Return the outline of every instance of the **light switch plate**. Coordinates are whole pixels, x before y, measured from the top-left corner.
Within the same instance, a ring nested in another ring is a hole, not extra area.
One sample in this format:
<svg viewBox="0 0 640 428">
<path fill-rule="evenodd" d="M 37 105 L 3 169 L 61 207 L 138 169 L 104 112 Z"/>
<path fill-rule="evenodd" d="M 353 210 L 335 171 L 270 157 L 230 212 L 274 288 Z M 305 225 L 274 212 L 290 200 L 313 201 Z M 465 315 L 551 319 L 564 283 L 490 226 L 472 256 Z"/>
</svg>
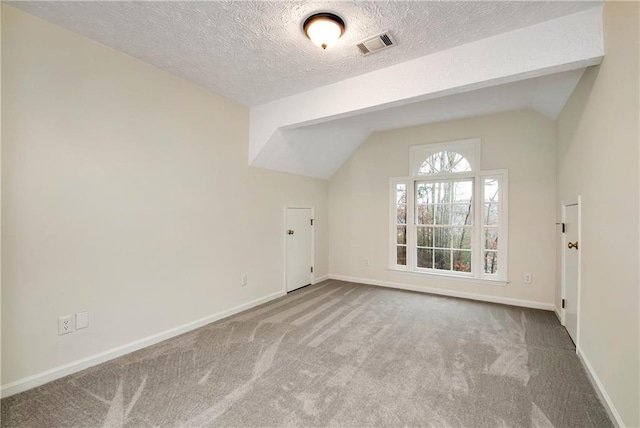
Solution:
<svg viewBox="0 0 640 428">
<path fill-rule="evenodd" d="M 80 313 L 76 313 L 76 330 L 83 329 L 88 327 L 88 312 L 78 312 Z"/>
</svg>

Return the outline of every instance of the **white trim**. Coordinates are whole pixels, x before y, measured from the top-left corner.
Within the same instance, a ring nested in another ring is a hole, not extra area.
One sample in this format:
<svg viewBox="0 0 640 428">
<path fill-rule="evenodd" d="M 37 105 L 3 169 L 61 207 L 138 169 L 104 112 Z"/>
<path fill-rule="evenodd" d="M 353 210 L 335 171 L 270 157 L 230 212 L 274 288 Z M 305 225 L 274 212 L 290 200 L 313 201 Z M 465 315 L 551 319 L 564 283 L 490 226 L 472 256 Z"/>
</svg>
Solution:
<svg viewBox="0 0 640 428">
<path fill-rule="evenodd" d="M 576 347 L 576 353 L 583 364 L 589 377 L 592 382 L 599 397 L 610 417 L 618 427 L 625 427 L 624 421 L 623 421 L 614 404 L 589 361 L 584 354 L 583 350 L 579 347 Z"/>
<path fill-rule="evenodd" d="M 566 239 L 566 233 L 562 233 L 561 246 L 561 299 L 566 299 L 565 263 L 565 254 L 564 249 L 567 244 Z M 572 197 L 561 201 L 562 214 L 562 224 L 566 223 L 566 207 L 573 205 L 579 205 L 579 197 Z M 564 327 L 565 324 L 565 316 L 563 307 L 561 309 L 561 313 L 562 315 L 561 322 Z"/>
<path fill-rule="evenodd" d="M 316 284 L 324 281 L 330 279 L 330 275 L 328 274 L 322 276 L 314 278 L 314 280 L 312 284 Z"/>
<path fill-rule="evenodd" d="M 389 257 L 388 264 L 390 269 L 408 271 L 410 264 L 410 260 L 409 251 L 411 235 L 409 228 L 409 222 L 413 219 L 410 208 L 413 204 L 413 193 L 410 189 L 410 179 L 407 177 L 391 177 L 389 180 L 389 193 L 390 197 L 389 206 L 389 217 L 388 221 L 389 229 Z M 406 185 L 407 198 L 405 206 L 405 238 L 406 260 L 406 265 L 397 265 L 397 249 L 398 245 L 397 240 L 397 209 L 397 185 L 402 184 Z"/>
<path fill-rule="evenodd" d="M 499 281 L 508 282 L 508 246 L 509 242 L 508 235 L 508 220 L 509 190 L 508 186 L 509 176 L 507 169 L 497 169 L 478 172 L 476 205 L 475 209 L 480 210 L 481 214 L 481 221 L 477 228 L 476 237 L 479 240 L 476 263 L 476 269 L 482 279 L 492 279 L 493 276 Z M 485 198 L 483 181 L 488 178 L 493 178 L 498 180 L 499 184 L 499 223 L 498 228 L 499 232 L 498 261 L 499 261 L 498 274 L 494 275 L 486 274 L 482 268 L 482 261 L 484 250 L 483 240 L 484 216 L 484 208 Z"/>
<path fill-rule="evenodd" d="M 33 388 L 93 366 L 155 344 L 190 331 L 265 303 L 285 295 L 285 291 L 280 291 L 268 295 L 217 313 L 144 338 L 67 364 L 30 376 L 29 376 L 1 386 L 1 397 L 4 398 Z"/>
<path fill-rule="evenodd" d="M 389 177 L 389 250 L 388 268 L 395 272 L 415 273 L 421 275 L 448 276 L 456 280 L 467 278 L 478 284 L 500 285 L 505 286 L 509 283 L 508 278 L 508 228 L 508 203 L 509 189 L 508 184 L 509 176 L 507 168 L 483 171 L 474 171 L 467 173 L 455 173 L 437 174 L 414 177 Z M 474 183 L 473 221 L 471 242 L 472 266 L 471 272 L 467 274 L 450 271 L 439 271 L 435 269 L 425 269 L 417 267 L 416 231 L 417 227 L 415 215 L 416 209 L 415 193 L 417 183 L 430 182 L 435 175 L 434 181 L 443 181 L 469 179 Z M 484 250 L 483 238 L 484 224 L 484 179 L 496 179 L 499 184 L 499 216 L 498 233 L 500 244 L 497 251 L 499 261 L 497 274 L 485 274 L 482 264 Z M 396 220 L 397 198 L 396 187 L 400 184 L 407 185 L 406 222 L 406 266 L 397 265 L 397 224 Z M 480 138 L 471 140 L 461 140 L 461 142 L 471 144 L 478 150 L 477 156 L 479 160 Z M 438 143 L 433 146 L 446 149 L 449 143 Z M 415 162 L 413 151 L 410 156 L 410 162 Z M 427 145 L 410 147 L 420 149 Z"/>
<path fill-rule="evenodd" d="M 453 281 L 471 283 L 482 285 L 499 286 L 503 287 L 509 284 L 509 281 L 498 280 L 468 276 L 443 273 L 439 273 L 431 271 L 409 271 L 402 269 L 391 269 L 389 271 L 400 274 L 424 278 L 441 279 L 448 281 Z"/>
<path fill-rule="evenodd" d="M 561 201 L 562 211 L 562 223 L 566 224 L 566 207 L 576 205 L 578 210 L 578 243 L 582 242 L 582 222 L 581 195 L 565 199 Z M 577 289 L 576 340 L 576 350 L 580 344 L 580 331 L 581 285 L 581 251 L 578 251 L 577 276 Z M 561 299 L 566 299 L 566 271 L 565 248 L 567 244 L 567 237 L 566 233 L 562 233 L 561 246 Z M 560 321 L 562 325 L 566 327 L 566 321 L 565 308 L 560 308 Z"/>
<path fill-rule="evenodd" d="M 315 251 L 314 253 L 315 245 L 315 209 L 314 205 L 309 205 L 285 204 L 284 209 L 284 224 L 282 233 L 285 237 L 283 240 L 284 255 L 283 260 L 284 265 L 283 276 L 284 280 L 283 287 L 285 293 L 292 290 L 287 290 L 287 240 L 285 234 L 287 230 L 287 213 L 288 209 L 310 209 L 310 218 L 314 223 L 311 227 L 311 241 L 310 264 L 313 268 L 313 272 L 310 272 L 310 284 L 316 283 L 315 278 Z"/>
<path fill-rule="evenodd" d="M 438 180 L 444 177 L 454 177 L 463 176 L 467 174 L 473 175 L 481 170 L 480 164 L 481 158 L 481 138 L 470 138 L 470 139 L 436 142 L 413 146 L 409 147 L 409 173 L 412 178 L 417 179 L 422 179 L 426 177 L 433 177 Z M 446 172 L 421 175 L 417 173 L 420 167 L 428 157 L 442 151 L 454 151 L 464 156 L 467 161 L 470 165 L 472 171 L 464 172 Z"/>
<path fill-rule="evenodd" d="M 561 309 L 554 305 L 554 312 L 558 320 L 561 324 L 562 325 L 564 325 L 562 318 L 562 314 L 561 314 L 563 311 Z"/>
<path fill-rule="evenodd" d="M 560 272 L 561 276 L 561 291 L 560 314 L 559 318 L 561 325 L 566 327 L 565 308 L 562 307 L 562 302 L 566 296 L 566 258 L 564 249 L 567 244 L 566 241 L 565 225 L 566 221 L 566 206 L 565 201 L 561 201 L 561 218 L 562 226 L 560 250 L 561 260 Z"/>
<path fill-rule="evenodd" d="M 385 287 L 419 292 L 468 299 L 528 308 L 547 310 L 552 311 L 554 307 L 553 303 L 548 303 L 524 300 L 495 296 L 470 293 L 458 291 L 435 288 L 426 287 L 400 283 L 385 281 L 338 275 L 331 274 L 329 278 L 344 281 Z"/>
<path fill-rule="evenodd" d="M 581 329 L 580 325 L 581 317 L 581 287 L 582 275 L 581 258 L 582 251 L 578 251 L 577 294 L 578 303 L 577 306 L 577 336 L 576 347 L 580 346 Z M 581 197 L 580 195 L 577 196 L 578 214 L 578 242 L 582 244 L 582 208 Z"/>
</svg>

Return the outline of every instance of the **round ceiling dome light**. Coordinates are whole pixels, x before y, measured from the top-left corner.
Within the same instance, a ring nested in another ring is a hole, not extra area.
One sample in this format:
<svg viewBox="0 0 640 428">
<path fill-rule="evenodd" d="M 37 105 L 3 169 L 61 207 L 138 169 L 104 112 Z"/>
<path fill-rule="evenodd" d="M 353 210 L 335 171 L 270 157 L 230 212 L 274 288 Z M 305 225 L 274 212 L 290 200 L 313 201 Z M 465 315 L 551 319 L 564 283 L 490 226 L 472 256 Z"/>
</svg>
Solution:
<svg viewBox="0 0 640 428">
<path fill-rule="evenodd" d="M 337 15 L 330 13 L 316 13 L 306 19 L 303 26 L 305 34 L 315 44 L 325 49 L 329 46 L 333 45 L 342 35 L 344 33 L 345 27 L 344 21 Z"/>
</svg>

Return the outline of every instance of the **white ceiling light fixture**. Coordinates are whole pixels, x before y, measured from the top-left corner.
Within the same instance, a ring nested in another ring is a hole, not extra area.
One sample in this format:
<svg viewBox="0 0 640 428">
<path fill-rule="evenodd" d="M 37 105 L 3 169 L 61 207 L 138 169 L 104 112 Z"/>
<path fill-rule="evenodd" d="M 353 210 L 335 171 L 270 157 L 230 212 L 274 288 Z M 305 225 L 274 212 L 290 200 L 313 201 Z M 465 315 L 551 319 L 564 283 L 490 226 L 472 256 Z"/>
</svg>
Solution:
<svg viewBox="0 0 640 428">
<path fill-rule="evenodd" d="M 322 12 L 324 13 L 317 13 L 310 16 L 306 19 L 303 25 L 304 32 L 311 41 L 324 49 L 336 43 L 338 39 L 342 36 L 345 30 L 345 23 L 340 17 L 334 14 Z"/>
</svg>

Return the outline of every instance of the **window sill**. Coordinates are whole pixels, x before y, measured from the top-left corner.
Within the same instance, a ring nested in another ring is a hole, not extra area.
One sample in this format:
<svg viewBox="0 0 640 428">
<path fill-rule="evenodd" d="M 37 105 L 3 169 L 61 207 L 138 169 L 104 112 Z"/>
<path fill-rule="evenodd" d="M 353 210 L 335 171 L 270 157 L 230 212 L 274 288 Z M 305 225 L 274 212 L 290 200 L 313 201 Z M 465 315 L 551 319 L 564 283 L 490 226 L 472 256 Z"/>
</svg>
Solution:
<svg viewBox="0 0 640 428">
<path fill-rule="evenodd" d="M 492 286 L 505 286 L 510 282 L 507 280 L 499 280 L 461 276 L 451 275 L 432 273 L 420 272 L 390 268 L 388 270 L 394 273 L 410 276 L 425 278 L 440 279 L 448 281 L 453 281 Z"/>
</svg>

